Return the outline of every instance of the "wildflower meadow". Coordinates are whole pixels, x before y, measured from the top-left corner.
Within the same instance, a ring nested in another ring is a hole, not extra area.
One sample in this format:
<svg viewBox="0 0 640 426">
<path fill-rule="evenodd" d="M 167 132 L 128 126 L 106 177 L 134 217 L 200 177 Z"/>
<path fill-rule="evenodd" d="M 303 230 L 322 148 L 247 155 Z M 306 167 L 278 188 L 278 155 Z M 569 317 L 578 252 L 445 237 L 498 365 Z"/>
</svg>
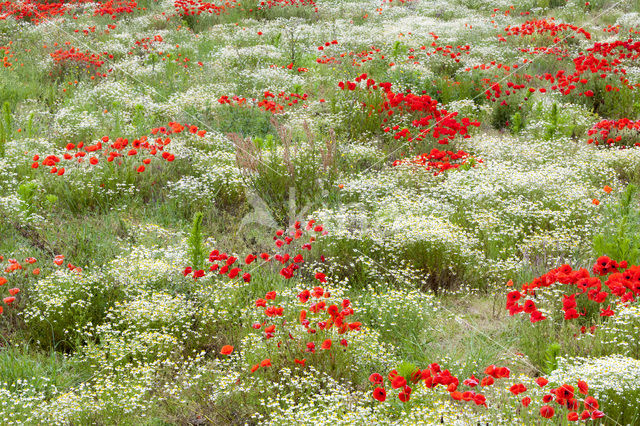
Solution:
<svg viewBox="0 0 640 426">
<path fill-rule="evenodd" d="M 640 0 L 209 0 L 0 0 L 0 425 L 640 425 Z"/>
</svg>

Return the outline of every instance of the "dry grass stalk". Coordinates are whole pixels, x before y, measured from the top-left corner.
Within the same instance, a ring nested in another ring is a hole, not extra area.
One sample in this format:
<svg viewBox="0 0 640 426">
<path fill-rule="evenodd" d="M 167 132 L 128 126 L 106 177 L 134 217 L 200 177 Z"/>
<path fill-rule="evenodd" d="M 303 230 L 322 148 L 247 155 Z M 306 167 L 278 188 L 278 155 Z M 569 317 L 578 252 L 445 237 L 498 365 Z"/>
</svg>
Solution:
<svg viewBox="0 0 640 426">
<path fill-rule="evenodd" d="M 271 122 L 274 126 L 283 144 L 283 161 L 292 179 L 295 178 L 295 168 L 293 163 L 291 160 L 291 147 L 296 145 L 292 144 L 291 130 L 282 125 L 272 116 Z M 295 154 L 298 152 L 294 152 L 294 156 Z"/>
<path fill-rule="evenodd" d="M 256 172 L 258 164 L 262 161 L 261 156 L 261 151 L 250 138 L 243 139 L 241 136 L 235 133 L 231 133 L 226 135 L 233 143 L 235 148 L 236 164 L 241 169 L 245 169 Z"/>
</svg>

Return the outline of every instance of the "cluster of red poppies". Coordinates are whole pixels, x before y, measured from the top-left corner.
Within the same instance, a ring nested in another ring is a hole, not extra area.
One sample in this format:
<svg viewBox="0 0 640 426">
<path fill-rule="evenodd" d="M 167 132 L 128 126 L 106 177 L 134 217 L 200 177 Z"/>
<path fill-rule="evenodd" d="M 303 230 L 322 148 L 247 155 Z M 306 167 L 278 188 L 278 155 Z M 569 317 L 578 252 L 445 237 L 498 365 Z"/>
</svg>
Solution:
<svg viewBox="0 0 640 426">
<path fill-rule="evenodd" d="M 286 246 L 288 247 L 299 240 L 306 234 L 312 233 L 307 242 L 301 244 L 300 250 L 311 250 L 313 243 L 317 241 L 317 234 L 326 235 L 327 233 L 321 225 L 317 225 L 314 219 L 309 220 L 304 228 L 300 221 L 296 221 L 293 225 L 292 229 L 288 233 L 283 230 L 278 230 L 273 238 L 275 246 L 279 250 Z M 259 258 L 263 261 L 263 264 L 273 261 L 280 262 L 283 266 L 280 270 L 279 274 L 288 280 L 294 276 L 295 271 L 299 269 L 304 260 L 303 254 L 299 252 L 293 256 L 288 253 L 274 253 L 276 254 L 262 253 L 260 255 L 248 254 L 244 260 L 244 265 L 248 266 Z M 239 266 L 234 266 L 239 259 L 226 253 L 222 253 L 216 249 L 211 252 L 208 261 L 213 264 L 209 267 L 209 272 L 225 275 L 232 279 L 240 277 L 246 282 L 250 282 L 252 276 L 248 273 L 241 274 L 243 270 Z M 192 275 L 195 280 L 206 275 L 205 270 L 198 269 L 194 270 L 192 266 L 188 266 L 183 272 L 183 276 Z"/>
<path fill-rule="evenodd" d="M 72 0 L 50 1 L 45 2 L 34 0 L 26 0 L 22 1 L 6 1 L 0 3 L 0 21 L 12 17 L 17 20 L 29 21 L 38 24 L 55 17 L 62 16 L 68 11 L 73 12 L 76 8 L 68 6 L 74 6 L 91 2 L 88 0 Z M 133 0 L 107 0 L 103 2 L 97 2 L 93 15 L 110 15 L 115 19 L 116 15 L 127 13 L 133 13 L 137 6 L 137 2 Z"/>
<path fill-rule="evenodd" d="M 456 63 L 460 62 L 460 58 L 463 54 L 470 55 L 470 45 L 460 45 L 454 46 L 450 45 L 440 46 L 434 40 L 429 46 L 433 49 L 427 50 L 427 45 L 423 45 L 418 48 L 409 48 L 407 59 L 416 65 L 421 63 L 417 60 L 417 56 L 423 54 L 427 56 L 438 55 L 448 58 L 453 59 Z M 433 33 L 429 33 L 436 39 L 439 37 Z"/>
<path fill-rule="evenodd" d="M 540 408 L 540 415 L 545 418 L 552 418 L 555 414 L 555 409 L 549 403 L 554 402 L 568 410 L 567 416 L 567 420 L 572 422 L 591 419 L 594 420 L 605 417 L 605 413 L 598 409 L 599 405 L 598 400 L 594 397 L 588 395 L 588 384 L 582 380 L 578 380 L 577 383 L 578 392 L 584 396 L 584 399 L 580 400 L 580 396 L 575 393 L 575 386 L 565 383 L 556 388 L 550 389 L 548 394 L 544 395 L 542 401 L 545 405 Z M 547 386 L 548 381 L 540 376 L 535 382 L 541 387 Z M 524 406 L 526 399 L 530 402 L 530 398 L 526 398 L 522 400 Z M 515 393 L 512 386 L 511 392 Z M 582 409 L 581 414 L 577 412 Z"/>
<path fill-rule="evenodd" d="M 27 0 L 23 1 L 7 1 L 0 3 L 0 21 L 12 17 L 17 20 L 29 21 L 37 24 L 53 17 L 64 15 L 67 10 L 67 5 L 71 3 L 83 3 L 87 1 L 76 1 L 42 2 L 34 0 Z"/>
<path fill-rule="evenodd" d="M 538 34 L 548 34 L 555 38 L 553 42 L 558 42 L 561 40 L 556 37 L 559 33 L 569 30 L 571 30 L 579 34 L 583 34 L 587 39 L 591 39 L 591 34 L 582 28 L 569 24 L 564 23 L 556 24 L 553 17 L 548 20 L 546 19 L 533 20 L 527 21 L 518 26 L 507 26 L 504 31 L 510 36 L 518 35 L 522 37 L 523 36 Z M 575 36 L 571 36 L 573 39 Z"/>
<path fill-rule="evenodd" d="M 393 162 L 393 166 L 404 165 L 408 164 L 422 167 L 428 171 L 431 171 L 436 176 L 448 170 L 459 168 L 466 165 L 473 167 L 478 163 L 482 163 L 481 159 L 476 160 L 468 153 L 462 150 L 456 152 L 450 151 L 443 151 L 433 148 L 429 153 L 425 153 L 409 159 L 397 160 Z"/>
<path fill-rule="evenodd" d="M 103 65 L 105 61 L 101 59 L 101 55 L 92 53 L 88 51 L 81 52 L 74 47 L 66 49 L 59 49 L 49 54 L 53 59 L 56 66 L 60 68 L 60 73 L 63 68 L 75 65 L 76 66 L 88 69 L 94 71 L 97 76 L 102 77 L 106 77 L 108 73 L 102 73 L 97 70 Z M 53 76 L 53 72 L 49 74 Z"/>
<path fill-rule="evenodd" d="M 137 2 L 133 0 L 108 0 L 99 3 L 94 11 L 94 15 L 101 15 L 99 16 L 110 15 L 114 20 L 118 14 L 128 14 L 133 13 L 137 6 Z"/>
<path fill-rule="evenodd" d="M 603 120 L 597 123 L 588 131 L 588 135 L 593 136 L 586 141 L 590 144 L 599 145 L 605 145 L 610 147 L 614 146 L 624 148 L 634 146 L 640 146 L 640 120 L 634 121 L 627 118 L 616 120 Z"/>
<path fill-rule="evenodd" d="M 334 327 L 341 336 L 350 331 L 360 329 L 361 323 L 357 321 L 349 322 L 349 317 L 354 314 L 350 300 L 346 299 L 332 303 L 330 292 L 321 287 L 315 287 L 311 290 L 305 289 L 297 295 L 299 301 L 308 307 L 300 310 L 298 317 L 299 322 L 306 330 L 309 335 L 315 335 L 320 331 L 327 331 Z M 316 354 L 318 350 L 322 352 L 330 351 L 333 345 L 333 341 L 330 337 L 317 341 L 311 340 L 303 342 L 297 342 L 292 333 L 285 328 L 290 324 L 286 321 L 277 319 L 285 316 L 284 307 L 277 305 L 275 301 L 277 297 L 276 291 L 269 291 L 264 298 L 255 300 L 255 308 L 264 309 L 265 321 L 257 322 L 252 325 L 253 329 L 262 331 L 266 340 L 274 338 L 279 327 L 283 330 L 280 334 L 290 342 L 296 344 L 299 351 L 304 354 Z M 295 358 L 294 362 L 305 367 L 307 359 L 301 357 L 301 359 Z M 341 338 L 339 344 L 344 347 L 348 346 L 347 338 Z M 284 342 L 280 341 L 277 345 L 279 349 Z M 254 365 L 252 372 L 256 369 Z"/>
<path fill-rule="evenodd" d="M 233 9 L 238 8 L 243 11 L 251 13 L 262 10 L 270 9 L 276 7 L 297 7 L 313 7 L 316 13 L 318 9 L 314 0 L 263 0 L 256 4 L 255 8 L 246 9 L 242 2 L 237 0 L 232 0 L 220 1 L 216 3 L 202 0 L 174 0 L 174 6 L 178 14 L 182 16 L 209 14 L 221 15 L 228 12 Z"/>
<path fill-rule="evenodd" d="M 14 56 L 13 52 L 10 46 L 11 46 L 12 42 L 10 41 L 7 46 L 0 46 L 0 56 L 2 56 L 2 63 L 3 67 L 8 68 L 12 66 L 13 64 L 11 61 Z"/>
<path fill-rule="evenodd" d="M 317 335 L 318 331 L 327 331 L 333 328 L 341 335 L 353 330 L 360 330 L 361 322 L 348 320 L 354 313 L 349 298 L 333 302 L 330 292 L 318 286 L 300 292 L 297 297 L 301 304 L 306 305 L 297 315 L 299 322 L 305 329 L 309 335 Z M 286 329 L 288 322 L 282 319 L 285 315 L 285 308 L 275 302 L 278 296 L 277 291 L 270 291 L 255 301 L 255 307 L 264 311 L 265 320 L 252 324 L 252 329 L 259 330 L 267 341 L 279 335 L 295 343 L 294 335 Z M 318 234 L 326 235 L 326 231 L 312 219 L 305 226 L 299 221 L 295 222 L 289 232 L 278 230 L 274 236 L 274 243 L 278 250 L 291 245 L 306 234 L 312 234 L 309 240 L 300 246 L 301 250 L 310 250 Z M 261 253 L 260 255 L 248 254 L 244 260 L 244 265 L 248 266 L 260 258 L 263 265 L 274 260 L 281 263 L 280 275 L 286 279 L 291 279 L 304 262 L 304 256 L 300 252 L 293 256 L 288 253 L 278 254 Z M 212 264 L 209 268 L 209 272 L 216 272 L 232 279 L 241 277 L 244 282 L 250 282 L 252 276 L 236 265 L 237 257 L 215 250 L 210 253 L 209 260 Z M 324 338 L 321 342 L 311 341 L 297 342 L 301 353 L 316 354 L 317 350 L 329 351 L 334 343 L 331 338 Z M 185 276 L 189 275 L 196 279 L 203 277 L 207 274 L 204 270 L 194 270 L 191 266 L 182 271 Z M 262 367 L 271 366 L 270 358 L 251 367 L 252 374 Z M 322 283 L 327 283 L 326 275 L 321 272 L 315 272 L 315 279 Z M 226 345 L 220 352 L 224 355 L 230 355 L 234 349 L 231 345 Z M 338 344 L 347 348 L 349 342 L 343 337 Z M 295 363 L 306 366 L 306 358 L 296 359 Z M 283 342 L 279 341 L 277 347 L 281 347 Z"/>
<path fill-rule="evenodd" d="M 343 90 L 364 92 L 365 96 L 374 92 L 382 93 L 382 102 L 377 105 L 371 105 L 364 102 L 360 102 L 369 116 L 376 115 L 381 118 L 381 126 L 385 132 L 395 131 L 394 139 L 406 138 L 410 142 L 414 141 L 419 142 L 428 137 L 434 139 L 440 144 L 447 144 L 460 134 L 464 139 L 469 137 L 468 126 L 480 126 L 479 122 L 463 118 L 459 122 L 456 118 L 458 113 L 438 108 L 438 102 L 427 95 L 416 95 L 412 93 L 396 93 L 391 90 L 392 84 L 387 82 L 377 83 L 365 73 L 357 77 L 353 81 L 339 82 L 338 86 Z M 399 124 L 392 127 L 386 125 L 387 121 L 395 115 L 407 114 L 413 117 L 412 126 L 418 130 L 418 134 L 412 133 L 407 127 L 400 129 Z"/>
<path fill-rule="evenodd" d="M 162 35 L 155 35 L 155 36 L 145 37 L 135 41 L 134 46 L 128 51 L 128 55 L 133 55 L 137 52 L 151 52 L 152 55 L 156 55 L 164 62 L 168 60 L 172 60 L 186 68 L 190 67 L 191 59 L 181 53 L 169 52 L 155 49 L 156 46 L 164 41 Z M 197 64 L 202 67 L 204 62 L 198 61 Z M 178 48 L 179 44 L 174 47 Z"/>
<path fill-rule="evenodd" d="M 8 259 L 9 264 L 4 270 L 5 273 L 9 274 L 22 269 L 23 267 L 17 260 L 13 259 Z M 9 306 L 14 303 L 16 299 L 15 295 L 19 293 L 20 289 L 16 287 L 8 289 L 9 296 L 2 299 L 4 303 Z M 4 277 L 0 276 L 0 287 L 3 287 L 9 281 Z M 29 258 L 24 261 L 28 264 L 35 263 L 35 259 Z M 3 306 L 0 306 L 0 314 L 2 314 L 4 309 Z M 4 260 L 3 256 L 0 256 L 0 262 Z M 39 274 L 39 270 L 32 273 Z"/>
<path fill-rule="evenodd" d="M 228 8 L 230 9 L 235 7 L 235 2 L 225 2 L 218 5 L 213 2 L 208 2 L 201 0 L 174 0 L 174 7 L 177 13 L 181 16 L 200 15 L 204 13 L 209 14 L 221 15 L 226 12 Z"/>
<path fill-rule="evenodd" d="M 61 176 L 65 174 L 65 168 L 60 165 L 63 161 L 74 161 L 78 163 L 88 162 L 91 166 L 99 164 L 101 157 L 106 157 L 107 162 L 119 165 L 125 164 L 123 159 L 130 157 L 139 160 L 140 164 L 136 166 L 136 170 L 140 173 L 146 170 L 145 166 L 151 163 L 150 157 L 155 157 L 159 154 L 162 159 L 168 162 L 173 162 L 176 156 L 165 150 L 167 145 L 172 141 L 169 137 L 156 137 L 153 142 L 149 142 L 149 137 L 145 135 L 135 139 L 130 143 L 128 139 L 120 137 L 113 141 L 107 136 L 102 137 L 97 143 L 90 145 L 81 142 L 77 144 L 69 143 L 66 147 L 67 152 L 60 157 L 56 155 L 48 155 L 42 160 L 38 154 L 33 157 L 32 169 L 37 169 L 41 166 L 50 168 L 48 172 Z M 201 130 L 196 126 L 171 122 L 166 126 L 152 129 L 150 133 L 155 136 L 160 135 L 168 136 L 179 133 L 186 129 L 191 133 L 202 137 L 206 134 L 206 130 Z M 145 158 L 140 159 L 141 155 Z"/>
<path fill-rule="evenodd" d="M 579 90 L 578 96 L 593 97 L 596 93 L 601 81 L 611 77 L 616 77 L 620 84 L 612 82 L 601 85 L 605 92 L 618 92 L 623 88 L 634 90 L 638 84 L 634 86 L 626 76 L 626 69 L 622 66 L 623 62 L 637 60 L 640 56 L 640 41 L 635 42 L 630 39 L 626 41 L 617 41 L 610 43 L 596 43 L 584 54 L 580 54 L 572 59 L 573 71 L 562 69 L 558 70 L 555 74 L 547 73 L 540 75 L 517 75 L 511 76 L 513 80 L 521 80 L 527 84 L 508 81 L 506 90 L 497 82 L 488 79 L 484 80 L 486 98 L 495 102 L 498 98 L 514 94 L 523 89 L 532 93 L 537 90 L 528 86 L 535 79 L 551 84 L 549 90 L 556 91 L 564 95 L 569 95 Z M 557 59 L 561 60 L 567 56 L 564 50 L 551 51 L 544 47 L 543 52 L 557 54 Z M 543 87 L 538 90 L 544 93 L 548 89 Z M 507 72 L 510 67 L 503 67 Z M 516 63 L 512 68 L 518 68 Z M 502 104 L 508 103 L 503 99 Z M 525 63 L 530 62 L 525 59 Z"/>
<path fill-rule="evenodd" d="M 472 389 L 466 390 L 459 389 L 461 385 L 458 378 L 451 374 L 449 370 L 442 370 L 440 364 L 434 363 L 427 368 L 422 370 L 415 368 L 405 376 L 400 374 L 394 369 L 388 374 L 387 379 L 391 388 L 399 390 L 398 399 L 404 403 L 410 400 L 412 389 L 410 385 L 414 385 L 422 381 L 426 388 L 434 388 L 440 385 L 446 388 L 453 400 L 471 402 L 478 406 L 487 406 L 487 400 L 484 394 L 475 392 L 473 389 L 479 386 L 483 388 L 493 385 L 497 379 L 510 378 L 510 370 L 506 367 L 489 366 L 484 370 L 485 376 L 480 380 L 473 375 L 469 378 L 463 380 L 462 385 Z M 554 408 L 548 404 L 552 401 L 568 409 L 567 420 L 573 421 L 602 418 L 604 413 L 598 410 L 599 406 L 598 402 L 593 396 L 588 396 L 588 384 L 580 379 L 577 383 L 580 394 L 585 396 L 582 402 L 578 400 L 574 386 L 565 383 L 554 389 L 550 389 L 548 394 L 543 396 L 540 411 L 540 415 L 545 418 L 552 418 L 555 414 Z M 368 378 L 375 387 L 372 394 L 374 399 L 380 402 L 384 402 L 388 396 L 384 386 L 385 378 L 378 373 L 374 373 Z M 509 390 L 515 397 L 525 393 L 527 389 L 523 383 L 518 383 L 511 386 Z M 549 383 L 543 376 L 535 380 L 537 385 L 543 388 Z M 529 397 L 524 397 L 519 402 L 527 408 L 533 400 Z M 580 414 L 576 413 L 582 406 L 585 410 Z"/>
<path fill-rule="evenodd" d="M 564 320 L 576 319 L 586 315 L 586 309 L 589 301 L 601 305 L 615 297 L 619 298 L 618 303 L 623 304 L 635 301 L 635 296 L 640 295 L 640 266 L 628 266 L 627 261 L 617 262 L 606 256 L 601 256 L 592 267 L 593 275 L 585 268 L 574 270 L 568 265 L 553 269 L 529 283 L 523 285 L 522 291 L 515 290 L 507 294 L 506 307 L 511 315 L 523 312 L 530 315 L 530 319 L 532 323 L 546 319 L 538 309 L 534 301 L 527 296 L 535 296 L 538 289 L 561 285 L 568 290 L 569 294 L 563 296 L 563 302 Z M 611 316 L 615 314 L 610 305 L 605 308 L 600 308 L 600 316 L 605 317 Z M 603 281 L 602 277 L 607 277 L 604 286 L 609 291 L 603 290 Z M 520 300 L 524 298 L 524 303 L 519 305 Z"/>
<path fill-rule="evenodd" d="M 263 0 L 256 6 L 256 10 L 270 9 L 274 7 L 313 7 L 315 12 L 319 12 L 318 11 L 315 0 Z"/>
<path fill-rule="evenodd" d="M 152 36 L 142 38 L 135 41 L 134 44 L 135 46 L 127 53 L 130 55 L 134 54 L 134 49 L 140 48 L 141 50 L 146 51 L 154 48 L 158 43 L 162 43 L 164 41 L 162 35 L 156 35 L 152 37 Z"/>
<path fill-rule="evenodd" d="M 399 389 L 398 399 L 404 403 L 410 400 L 412 389 L 409 383 L 414 385 L 422 381 L 427 388 L 434 388 L 440 385 L 446 387 L 452 398 L 455 400 L 473 401 L 476 405 L 482 405 L 486 406 L 486 399 L 484 395 L 473 391 L 467 391 L 463 393 L 458 391 L 459 379 L 451 374 L 448 369 L 442 370 L 439 364 L 433 363 L 427 368 L 422 370 L 418 368 L 413 369 L 407 376 L 400 375 L 396 369 L 392 370 L 386 377 L 392 389 Z M 373 373 L 369 378 L 370 382 L 376 387 L 373 391 L 372 397 L 380 402 L 385 402 L 387 395 L 384 385 L 384 377 L 378 373 Z M 500 372 L 501 377 L 509 377 L 509 371 L 505 366 Z M 463 381 L 463 384 L 474 388 L 479 382 L 476 381 L 472 383 L 468 380 Z"/>
<path fill-rule="evenodd" d="M 49 54 L 56 63 L 71 62 L 83 65 L 88 68 L 92 67 L 99 68 L 104 64 L 104 61 L 100 59 L 100 55 L 92 53 L 88 51 L 83 52 L 78 50 L 74 47 L 69 48 L 71 49 L 59 49 Z"/>
<path fill-rule="evenodd" d="M 342 58 L 348 57 L 352 58 L 351 66 L 359 67 L 368 62 L 377 59 L 376 55 L 380 54 L 381 49 L 374 46 L 369 47 L 371 48 L 358 52 L 354 52 L 352 51 L 340 53 L 337 57 L 333 56 L 323 55 L 316 58 L 316 62 L 319 64 L 342 64 Z M 379 55 L 379 59 L 384 59 L 385 55 Z M 318 50 L 325 50 L 326 46 Z"/>
<path fill-rule="evenodd" d="M 230 97 L 226 95 L 219 97 L 218 102 L 224 105 L 224 104 L 236 106 L 247 106 L 254 105 L 262 110 L 276 114 L 284 112 L 285 107 L 291 107 L 299 103 L 307 100 L 308 96 L 306 93 L 301 95 L 296 93 L 290 93 L 282 92 L 275 94 L 269 91 L 265 91 L 262 99 L 259 100 L 254 98 L 251 99 L 251 103 L 249 103 L 247 98 L 237 96 L 237 95 Z"/>
<path fill-rule="evenodd" d="M 20 273 L 24 274 L 24 277 L 37 276 L 41 274 L 41 269 L 35 264 L 39 261 L 33 257 L 28 257 L 21 262 L 13 258 L 7 258 L 7 264 L 2 271 L 8 276 Z M 11 306 L 16 300 L 16 296 L 20 291 L 18 287 L 8 288 L 9 296 L 3 298 L 2 300 L 6 305 Z M 53 264 L 60 267 L 64 261 L 64 255 L 56 255 L 53 260 Z M 81 269 L 68 262 L 67 268 L 72 271 L 81 272 Z M 10 281 L 7 278 L 0 276 L 0 289 Z M 0 264 L 4 262 L 4 257 L 0 254 Z M 0 314 L 3 314 L 3 306 L 0 306 Z"/>
<path fill-rule="evenodd" d="M 619 33 L 622 28 L 620 24 L 610 24 L 603 28 L 603 32 L 610 33 L 619 34 Z M 626 30 L 631 34 L 640 34 L 640 32 L 637 27 L 631 27 Z"/>
<path fill-rule="evenodd" d="M 431 49 L 426 45 L 422 45 L 418 47 L 409 47 L 407 54 L 407 63 L 420 64 L 420 56 L 424 55 L 428 57 L 438 55 L 452 59 L 456 62 L 460 62 L 460 58 L 463 54 L 470 55 L 470 45 L 456 45 L 458 46 L 446 45 L 442 46 L 435 42 L 439 38 L 435 33 L 430 32 L 434 40 L 430 45 Z M 334 56 L 323 55 L 316 58 L 316 62 L 320 64 L 338 64 L 343 61 L 339 58 L 352 57 L 352 66 L 361 66 L 366 63 L 375 59 L 385 59 L 385 55 L 380 55 L 381 50 L 372 45 L 370 49 L 357 52 L 352 51 L 340 53 L 338 57 Z M 323 51 L 332 45 L 337 45 L 338 41 L 334 40 L 331 42 L 325 42 L 323 46 L 318 46 L 318 50 Z M 388 66 L 396 65 L 393 61 Z"/>
</svg>

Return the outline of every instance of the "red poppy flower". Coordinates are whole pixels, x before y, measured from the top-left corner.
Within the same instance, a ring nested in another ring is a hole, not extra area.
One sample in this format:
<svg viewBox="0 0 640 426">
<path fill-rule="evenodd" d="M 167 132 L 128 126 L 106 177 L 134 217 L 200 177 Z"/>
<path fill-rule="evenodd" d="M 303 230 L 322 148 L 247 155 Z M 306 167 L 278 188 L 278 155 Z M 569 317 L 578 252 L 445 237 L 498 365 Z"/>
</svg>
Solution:
<svg viewBox="0 0 640 426">
<path fill-rule="evenodd" d="M 480 384 L 482 387 L 489 386 L 494 384 L 494 381 L 493 377 L 489 376 L 483 378 Z"/>
<path fill-rule="evenodd" d="M 331 347 L 332 343 L 331 339 L 325 339 L 321 345 L 321 349 L 325 350 L 329 350 Z"/>
<path fill-rule="evenodd" d="M 521 297 L 521 295 L 519 291 L 511 291 L 513 292 L 509 292 L 507 296 L 507 306 L 509 306 L 517 302 Z"/>
<path fill-rule="evenodd" d="M 416 383 L 421 379 L 422 375 L 422 374 L 421 370 L 416 368 L 411 374 L 410 378 L 411 382 L 415 384 Z M 455 390 L 455 388 L 448 391 L 450 391 L 451 392 Z"/>
<path fill-rule="evenodd" d="M 386 392 L 384 388 L 378 387 L 373 391 L 373 398 L 380 402 L 384 402 L 386 399 Z"/>
<path fill-rule="evenodd" d="M 229 355 L 233 352 L 234 348 L 234 347 L 230 345 L 226 345 L 222 347 L 220 353 L 224 355 Z"/>
<path fill-rule="evenodd" d="M 584 394 L 582 395 L 587 395 L 588 393 L 588 384 L 585 382 L 581 380 L 577 380 L 579 381 L 577 382 L 580 393 Z"/>
<path fill-rule="evenodd" d="M 530 300 L 526 300 L 524 304 L 524 312 L 527 313 L 531 314 L 536 311 L 536 307 L 535 303 L 532 300 L 528 299 Z"/>
<path fill-rule="evenodd" d="M 407 402 L 410 398 L 411 393 L 412 389 L 408 386 L 404 386 L 403 390 L 398 394 L 398 398 L 403 402 Z"/>
<path fill-rule="evenodd" d="M 575 319 L 580 317 L 580 315 L 576 310 L 575 308 L 570 308 L 565 311 L 564 319 L 567 320 Z"/>
<path fill-rule="evenodd" d="M 570 385 L 566 384 L 564 384 L 557 388 L 555 393 L 558 398 L 564 399 L 568 399 L 573 398 L 574 394 L 574 387 Z"/>
<path fill-rule="evenodd" d="M 472 388 L 478 385 L 479 383 L 478 379 L 473 375 L 468 379 L 463 380 L 463 384 Z"/>
<path fill-rule="evenodd" d="M 369 378 L 370 382 L 377 385 L 378 384 L 382 384 L 383 382 L 383 377 L 378 373 L 374 373 L 369 376 Z"/>
<path fill-rule="evenodd" d="M 496 369 L 496 374 L 497 378 L 509 378 L 510 374 L 510 370 L 506 367 L 500 367 Z"/>
<path fill-rule="evenodd" d="M 480 394 L 476 394 L 473 398 L 474 403 L 479 406 L 482 405 L 486 406 L 486 398 L 484 395 Z"/>
<path fill-rule="evenodd" d="M 349 323 L 348 326 L 350 330 L 359 330 L 362 324 L 360 323 L 362 322 L 352 322 L 354 323 Z"/>
<path fill-rule="evenodd" d="M 518 395 L 525 392 L 528 389 L 521 383 L 517 384 L 514 384 L 514 385 L 510 387 L 510 392 L 514 394 L 514 395 Z"/>
<path fill-rule="evenodd" d="M 530 316 L 530 320 L 532 324 L 533 323 L 541 321 L 547 318 L 541 314 L 543 313 L 537 310 L 533 312 L 532 312 Z"/>
<path fill-rule="evenodd" d="M 551 406 L 545 405 L 541 407 L 540 411 L 540 415 L 543 417 L 548 419 L 549 418 L 553 417 L 553 416 L 555 412 L 554 410 Z"/>
<path fill-rule="evenodd" d="M 402 376 L 395 376 L 391 383 L 393 388 L 396 389 L 404 387 L 407 383 L 405 378 Z"/>
<path fill-rule="evenodd" d="M 579 403 L 577 399 L 575 398 L 571 398 L 566 401 L 566 407 L 570 410 L 577 410 L 579 407 Z"/>
<path fill-rule="evenodd" d="M 234 279 L 241 271 L 241 269 L 236 267 L 237 268 L 233 268 L 229 273 L 228 276 L 230 279 Z"/>
<path fill-rule="evenodd" d="M 393 381 L 399 375 L 397 371 L 398 370 L 393 369 L 388 375 L 388 379 L 389 381 Z"/>
<path fill-rule="evenodd" d="M 311 295 L 311 294 L 309 290 L 303 290 L 302 292 L 297 295 L 297 296 L 301 303 L 306 303 L 309 299 Z"/>
<path fill-rule="evenodd" d="M 600 317 L 607 317 L 614 316 L 615 314 L 615 312 L 610 308 L 610 304 L 606 309 L 601 309 Z"/>
<path fill-rule="evenodd" d="M 591 411 L 595 410 L 599 408 L 599 404 L 597 400 L 593 397 L 589 396 L 585 398 L 584 403 L 586 409 L 590 411 Z"/>
<path fill-rule="evenodd" d="M 546 378 L 542 377 L 538 377 L 536 380 L 536 383 L 541 387 L 547 386 L 545 385 L 548 384 L 548 380 Z"/>
<path fill-rule="evenodd" d="M 337 316 L 339 314 L 339 310 L 337 306 L 335 305 L 330 305 L 327 310 L 327 313 L 333 317 Z"/>
</svg>

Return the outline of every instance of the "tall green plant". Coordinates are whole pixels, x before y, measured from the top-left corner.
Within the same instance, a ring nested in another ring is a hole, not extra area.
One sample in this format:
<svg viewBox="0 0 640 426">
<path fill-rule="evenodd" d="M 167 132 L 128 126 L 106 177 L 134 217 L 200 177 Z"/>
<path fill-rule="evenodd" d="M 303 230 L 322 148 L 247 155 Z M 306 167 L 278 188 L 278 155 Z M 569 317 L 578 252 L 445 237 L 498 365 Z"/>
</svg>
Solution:
<svg viewBox="0 0 640 426">
<path fill-rule="evenodd" d="M 4 157 L 5 156 L 6 148 L 6 139 L 7 141 L 6 132 L 4 126 L 0 120 L 0 157 Z"/>
<path fill-rule="evenodd" d="M 546 129 L 545 133 L 545 137 L 548 141 L 553 138 L 557 131 L 559 122 L 558 109 L 557 103 L 553 103 L 550 114 L 549 119 L 549 123 Z"/>
<path fill-rule="evenodd" d="M 558 368 L 558 362 L 557 357 L 561 354 L 562 346 L 556 342 L 554 342 L 547 347 L 545 352 L 544 363 L 544 373 L 549 374 Z"/>
<path fill-rule="evenodd" d="M 517 134 L 521 132 L 524 126 L 523 125 L 523 121 L 520 112 L 516 112 L 512 117 L 511 122 L 511 131 L 513 134 Z"/>
<path fill-rule="evenodd" d="M 617 203 L 608 209 L 606 221 L 609 225 L 605 227 L 602 233 L 595 236 L 593 240 L 593 252 L 596 257 L 606 255 L 616 260 L 620 261 L 625 260 L 631 264 L 638 264 L 640 261 L 640 211 L 635 202 L 638 191 L 638 187 L 633 184 L 629 184 Z"/>
<path fill-rule="evenodd" d="M 191 264 L 194 269 L 199 269 L 203 267 L 205 259 L 205 250 L 203 242 L 202 224 L 203 214 L 199 211 L 194 217 L 190 236 L 188 240 L 188 245 Z"/>
<path fill-rule="evenodd" d="M 11 138 L 12 122 L 12 117 L 9 103 L 5 102 L 3 106 L 2 116 L 2 120 L 0 122 L 0 157 L 4 157 L 6 154 L 6 145 L 7 141 Z"/>
<path fill-rule="evenodd" d="M 34 214 L 35 209 L 34 202 L 35 194 L 36 196 L 37 184 L 34 182 L 22 183 L 18 188 L 17 193 L 19 197 L 22 202 L 21 207 L 22 211 L 28 215 Z"/>
</svg>

